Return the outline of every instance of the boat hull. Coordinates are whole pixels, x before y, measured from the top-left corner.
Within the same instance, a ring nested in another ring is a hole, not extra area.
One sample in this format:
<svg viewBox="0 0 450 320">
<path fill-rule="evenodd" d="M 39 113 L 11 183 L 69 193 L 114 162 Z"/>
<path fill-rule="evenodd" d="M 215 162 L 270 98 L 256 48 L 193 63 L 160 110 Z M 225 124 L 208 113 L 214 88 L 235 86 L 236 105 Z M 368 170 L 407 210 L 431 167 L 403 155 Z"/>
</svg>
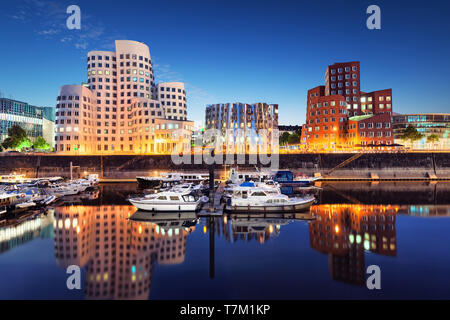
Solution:
<svg viewBox="0 0 450 320">
<path fill-rule="evenodd" d="M 143 200 L 133 199 L 128 199 L 136 208 L 140 210 L 157 212 L 178 211 L 184 211 L 182 212 L 190 211 L 194 211 L 199 210 L 200 202 L 187 203 L 157 203 Z"/>
<path fill-rule="evenodd" d="M 160 186 L 162 182 L 162 180 L 160 179 L 148 179 L 141 177 L 136 177 L 137 181 L 140 188 L 150 189 L 151 188 L 156 188 Z"/>
<path fill-rule="evenodd" d="M 315 200 L 313 199 L 305 203 L 291 204 L 267 205 L 260 205 L 262 206 L 254 205 L 225 205 L 225 211 L 229 212 L 240 213 L 265 213 L 272 212 L 272 213 L 276 212 L 280 213 L 295 212 L 300 212 L 308 210 Z"/>
</svg>

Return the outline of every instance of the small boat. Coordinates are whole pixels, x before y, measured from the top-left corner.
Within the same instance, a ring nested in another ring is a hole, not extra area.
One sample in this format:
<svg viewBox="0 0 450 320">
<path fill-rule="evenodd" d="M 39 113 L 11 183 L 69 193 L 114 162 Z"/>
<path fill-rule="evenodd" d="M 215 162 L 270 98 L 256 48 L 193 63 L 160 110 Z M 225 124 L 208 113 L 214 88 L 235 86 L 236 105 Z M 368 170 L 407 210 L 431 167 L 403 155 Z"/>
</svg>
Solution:
<svg viewBox="0 0 450 320">
<path fill-rule="evenodd" d="M 291 171 L 285 170 L 281 171 L 277 171 L 274 175 L 272 180 L 275 181 L 279 183 L 282 187 L 290 186 L 294 187 L 307 186 L 311 185 L 313 182 L 321 179 L 321 177 L 309 177 L 305 176 L 299 177 L 294 177 L 294 175 Z"/>
<path fill-rule="evenodd" d="M 285 195 L 271 192 L 263 188 L 242 186 L 234 188 L 233 193 L 225 206 L 225 211 L 230 212 L 257 212 L 261 213 L 270 212 L 299 212 L 307 210 L 315 201 L 315 197 L 311 196 L 307 196 L 300 198 L 290 198 Z"/>
<path fill-rule="evenodd" d="M 200 208 L 201 203 L 200 199 L 197 194 L 193 193 L 189 191 L 180 191 L 174 190 L 172 191 L 166 191 L 153 194 L 146 195 L 142 197 L 133 197 L 128 199 L 130 203 L 134 205 L 138 209 L 146 211 L 195 211 Z"/>
<path fill-rule="evenodd" d="M 209 173 L 205 173 L 185 172 L 180 173 L 178 172 L 171 172 L 167 173 L 161 173 L 161 176 L 165 178 L 176 178 L 180 179 L 185 182 L 201 183 L 209 179 Z"/>
<path fill-rule="evenodd" d="M 271 180 L 268 180 L 264 182 L 256 182 L 250 181 L 244 182 L 238 185 L 230 184 L 226 187 L 224 188 L 224 192 L 222 198 L 222 200 L 226 200 L 231 198 L 235 189 L 239 187 L 244 187 L 253 188 L 255 187 L 264 189 L 269 194 L 281 194 L 281 189 L 278 183 Z"/>
<path fill-rule="evenodd" d="M 13 213 L 22 212 L 37 205 L 31 200 L 31 196 L 27 195 L 24 193 L 15 194 L 17 193 L 13 193 L 9 194 L 0 194 L 0 206 L 2 214 L 1 215 L 2 217 L 11 212 Z"/>
<path fill-rule="evenodd" d="M 178 177 L 172 177 L 168 178 L 160 177 L 150 177 L 138 176 L 136 178 L 140 188 L 145 189 L 154 189 L 169 188 L 182 183 L 182 179 Z"/>
</svg>

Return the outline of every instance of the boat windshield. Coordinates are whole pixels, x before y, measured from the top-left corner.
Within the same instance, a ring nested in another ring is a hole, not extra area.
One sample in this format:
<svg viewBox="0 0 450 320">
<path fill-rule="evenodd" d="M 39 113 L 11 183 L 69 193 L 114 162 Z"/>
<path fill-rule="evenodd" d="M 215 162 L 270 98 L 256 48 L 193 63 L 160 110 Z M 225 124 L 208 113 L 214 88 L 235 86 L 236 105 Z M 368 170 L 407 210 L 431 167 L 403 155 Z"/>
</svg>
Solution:
<svg viewBox="0 0 450 320">
<path fill-rule="evenodd" d="M 193 194 L 187 194 L 189 195 L 184 195 L 182 196 L 184 201 L 187 202 L 196 202 L 198 200 L 198 196 L 197 196 Z"/>
</svg>

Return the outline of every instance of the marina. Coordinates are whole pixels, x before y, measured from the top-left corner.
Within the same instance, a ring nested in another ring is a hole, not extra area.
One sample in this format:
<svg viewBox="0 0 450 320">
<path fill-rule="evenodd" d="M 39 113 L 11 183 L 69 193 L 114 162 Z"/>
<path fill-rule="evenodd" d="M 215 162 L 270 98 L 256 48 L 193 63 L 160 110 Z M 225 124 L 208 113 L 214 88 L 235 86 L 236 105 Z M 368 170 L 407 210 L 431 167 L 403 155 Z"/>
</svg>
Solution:
<svg viewBox="0 0 450 320">
<path fill-rule="evenodd" d="M 39 209 L 28 210 L 1 220 L 0 229 L 0 297 L 11 297 L 27 299 L 181 299 L 188 296 L 194 299 L 226 298 L 231 293 L 237 298 L 280 299 L 361 298 L 374 299 L 419 297 L 426 298 L 448 298 L 446 270 L 450 267 L 450 261 L 445 253 L 450 249 L 447 242 L 440 240 L 450 225 L 449 183 L 440 182 L 436 184 L 403 182 L 395 184 L 385 182 L 377 184 L 325 183 L 312 191 L 317 201 L 306 211 L 295 213 L 281 213 L 225 212 L 220 201 L 225 184 L 221 184 L 214 194 L 214 202 L 207 201 L 198 212 L 153 212 L 137 210 L 127 199 L 139 191 L 137 181 L 130 183 L 98 184 L 96 190 L 64 197 L 59 201 Z M 365 288 L 366 268 L 373 263 L 379 264 L 384 271 L 382 281 L 383 293 L 369 291 Z M 73 264 L 80 265 L 83 275 L 82 290 L 66 290 L 66 267 Z M 25 282 L 20 288 L 14 287 L 20 278 Z M 43 288 L 44 278 L 48 290 L 30 288 Z M 432 276 L 424 276 L 423 270 L 427 270 Z M 410 282 L 411 277 L 418 280 L 414 283 Z"/>
</svg>

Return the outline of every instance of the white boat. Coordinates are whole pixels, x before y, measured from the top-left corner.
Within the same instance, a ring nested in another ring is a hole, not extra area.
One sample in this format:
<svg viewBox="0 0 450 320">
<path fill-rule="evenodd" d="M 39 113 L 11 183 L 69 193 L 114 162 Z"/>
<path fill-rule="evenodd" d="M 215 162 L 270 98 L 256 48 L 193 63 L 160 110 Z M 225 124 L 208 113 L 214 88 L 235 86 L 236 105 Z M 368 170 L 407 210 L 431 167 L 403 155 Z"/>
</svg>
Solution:
<svg viewBox="0 0 450 320">
<path fill-rule="evenodd" d="M 244 182 L 238 185 L 234 184 L 228 184 L 228 186 L 224 188 L 223 199 L 225 200 L 230 199 L 232 195 L 234 190 L 239 187 L 255 187 L 264 189 L 269 194 L 281 194 L 281 189 L 278 183 L 275 182 L 271 180 L 268 180 L 264 182 L 254 182 L 250 181 Z"/>
<path fill-rule="evenodd" d="M 55 195 L 56 197 L 60 197 L 68 195 L 75 195 L 85 190 L 86 188 L 87 187 L 77 184 L 64 183 L 62 184 L 51 184 L 47 186 L 46 191 L 52 195 Z"/>
<path fill-rule="evenodd" d="M 246 181 L 257 181 L 261 182 L 266 180 L 270 180 L 272 176 L 272 172 L 250 171 L 239 171 L 233 168 L 230 171 L 230 175 L 228 180 L 227 181 L 228 184 L 240 184 Z"/>
<path fill-rule="evenodd" d="M 185 172 L 181 172 L 183 173 L 177 172 L 170 172 L 168 173 L 161 173 L 161 176 L 165 178 L 176 178 L 180 179 L 185 182 L 190 182 L 199 183 L 205 181 L 209 179 L 209 173 L 205 173 Z"/>
<path fill-rule="evenodd" d="M 308 196 L 300 198 L 290 198 L 285 195 L 271 192 L 264 188 L 241 186 L 233 189 L 233 193 L 225 206 L 225 210 L 229 212 L 262 212 L 260 213 L 269 212 L 298 212 L 306 210 L 314 203 L 315 199 L 313 196 Z"/>
<path fill-rule="evenodd" d="M 181 191 L 168 191 L 142 196 L 144 197 L 134 197 L 129 199 L 130 203 L 140 210 L 149 211 L 196 211 L 200 206 L 201 202 L 198 196 L 189 192 Z"/>
<path fill-rule="evenodd" d="M 31 199 L 31 196 L 24 193 L 15 194 L 17 193 L 12 193 L 10 194 L 0 194 L 0 205 L 2 216 L 9 212 L 16 212 L 23 211 L 31 207 L 37 206 Z M 7 212 L 2 212 L 5 211 Z"/>
</svg>

